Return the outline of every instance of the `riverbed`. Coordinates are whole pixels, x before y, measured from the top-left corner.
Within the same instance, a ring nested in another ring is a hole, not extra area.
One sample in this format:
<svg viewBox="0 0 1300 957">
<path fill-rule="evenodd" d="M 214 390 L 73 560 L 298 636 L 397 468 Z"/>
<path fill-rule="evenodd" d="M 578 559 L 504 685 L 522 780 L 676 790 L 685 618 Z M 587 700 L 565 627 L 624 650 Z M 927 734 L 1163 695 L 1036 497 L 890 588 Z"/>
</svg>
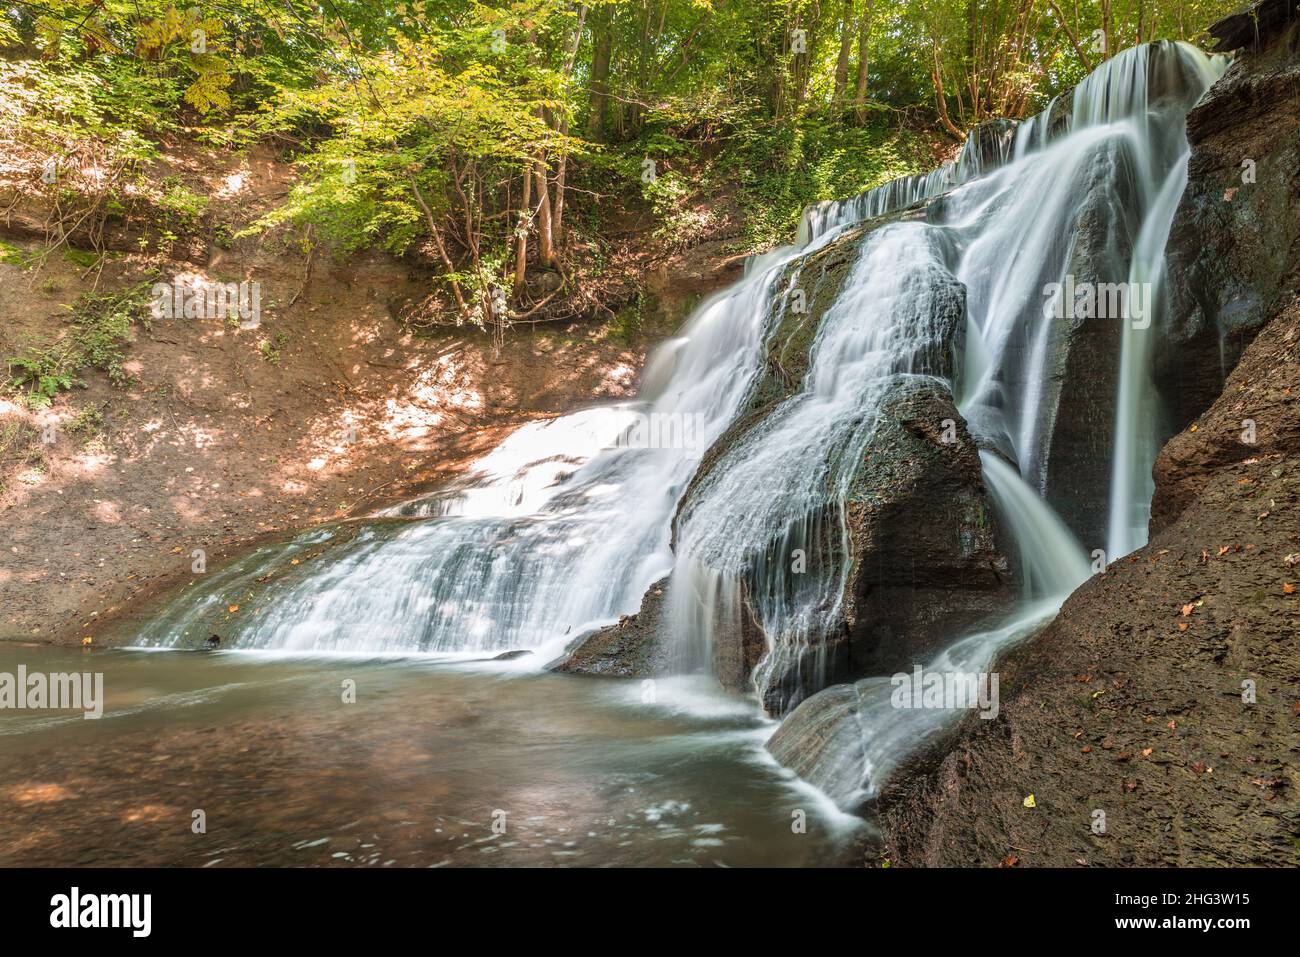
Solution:
<svg viewBox="0 0 1300 957">
<path fill-rule="evenodd" d="M 431 656 L 365 657 L 294 656 L 271 652 L 54 648 L 0 641 L 0 672 L 103 673 L 103 717 L 89 720 L 76 710 L 0 710 L 0 866 L 337 866 L 382 867 L 501 866 L 809 866 L 862 864 L 872 854 L 869 828 L 771 760 L 763 746 L 775 727 L 752 700 L 726 694 L 707 675 L 637 682 L 549 674 L 528 661 L 493 662 Z"/>
</svg>

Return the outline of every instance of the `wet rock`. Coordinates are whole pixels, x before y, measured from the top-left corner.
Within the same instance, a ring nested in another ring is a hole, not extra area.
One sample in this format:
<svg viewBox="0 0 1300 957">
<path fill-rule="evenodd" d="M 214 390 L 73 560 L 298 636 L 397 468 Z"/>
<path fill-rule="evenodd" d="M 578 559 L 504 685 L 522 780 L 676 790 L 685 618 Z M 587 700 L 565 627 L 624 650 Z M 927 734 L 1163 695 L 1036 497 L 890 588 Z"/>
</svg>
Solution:
<svg viewBox="0 0 1300 957">
<path fill-rule="evenodd" d="M 1290 24 L 1294 17 L 1296 9 L 1295 0 L 1265 0 L 1253 4 L 1211 26 L 1207 32 L 1216 39 L 1215 50 L 1221 52 L 1248 49 L 1254 50 L 1271 44 Z"/>
<path fill-rule="evenodd" d="M 662 626 L 664 601 L 664 583 L 660 582 L 649 589 L 637 614 L 622 616 L 618 623 L 578 637 L 566 653 L 547 665 L 548 670 L 561 673 L 630 678 L 646 678 L 672 673 L 674 669 L 669 638 Z"/>
<path fill-rule="evenodd" d="M 1263 324 L 1282 309 L 1300 283 L 1300 112 L 1296 92 L 1300 85 L 1300 23 L 1294 19 L 1294 4 L 1266 3 L 1217 25 L 1222 48 L 1249 46 L 1188 115 L 1187 135 L 1191 148 L 1187 186 L 1173 222 L 1167 253 L 1170 286 L 1170 328 L 1159 341 L 1154 374 L 1174 431 L 1181 429 L 1214 400 L 1242 351 Z M 1292 9 L 1289 23 L 1282 18 L 1286 7 Z M 1254 44 L 1258 24 L 1260 46 Z"/>
<path fill-rule="evenodd" d="M 1014 598 L 1015 588 L 1009 568 L 995 541 L 993 511 L 985 490 L 977 449 L 942 382 L 899 378 L 882 402 L 882 422 L 869 445 L 845 506 L 852 552 L 850 582 L 844 610 L 843 667 L 831 669 L 836 677 L 886 673 L 929 656 L 952 636 L 1004 610 Z"/>
<path fill-rule="evenodd" d="M 984 122 L 971 131 L 968 152 L 972 153 L 978 169 L 981 173 L 987 173 L 1005 164 L 1010 156 L 1016 135 L 1017 123 L 1011 120 L 999 118 Z"/>
<path fill-rule="evenodd" d="M 1044 374 L 1038 425 L 1046 437 L 1040 459 L 1027 463 L 1026 474 L 1045 491 L 1045 497 L 1081 542 L 1092 546 L 1106 543 L 1109 485 L 1124 318 L 1117 316 L 1081 316 L 1078 309 L 1074 318 L 1053 319 Z M 1128 141 L 1117 137 L 1095 156 L 1080 184 L 1084 196 L 1074 226 L 1067 269 L 1078 289 L 1125 282 L 1138 227 L 1135 217 L 1136 173 Z M 1013 369 L 1029 369 L 1029 362 L 1014 362 Z M 1010 385 L 1020 395 L 1022 382 Z M 1035 324 L 1028 324 L 1025 331 L 1034 332 Z"/>
<path fill-rule="evenodd" d="M 494 656 L 492 660 L 501 661 L 516 660 L 533 654 L 532 651 L 525 649 L 513 649 Z"/>
<path fill-rule="evenodd" d="M 1090 579 L 1066 601 L 1059 616 L 1040 636 L 998 664 L 1003 698 L 997 721 L 970 717 L 890 774 L 876 802 L 891 861 L 916 866 L 994 866 L 1015 846 L 1023 866 L 1070 866 L 1080 857 L 1097 866 L 1289 865 L 1295 863 L 1296 803 L 1275 801 L 1274 776 L 1258 766 L 1264 755 L 1287 761 L 1295 738 L 1294 688 L 1300 677 L 1300 652 L 1295 641 L 1296 596 L 1285 589 L 1300 567 L 1293 516 L 1300 505 L 1300 434 L 1293 385 L 1300 373 L 1300 309 L 1292 309 L 1270 324 L 1248 348 L 1225 393 L 1197 427 L 1169 443 L 1187 450 L 1203 442 L 1194 479 L 1167 469 L 1187 501 L 1146 547 Z M 1279 438 L 1256 458 L 1215 458 L 1217 422 L 1229 420 L 1243 399 L 1262 420 L 1277 425 Z M 1094 809 L 1106 811 L 1107 832 L 1097 836 L 1090 827 Z M 1038 799 L 1033 813 L 1021 812 L 1021 799 L 1030 792 Z M 1157 501 L 1169 492 L 1158 468 Z M 825 773 L 815 760 L 808 773 Z"/>
<path fill-rule="evenodd" d="M 784 714 L 806 697 L 829 684 L 915 661 L 955 629 L 983 620 L 1011 600 L 1012 582 L 993 538 L 991 510 L 983 486 L 977 450 L 948 391 L 965 330 L 965 289 L 945 268 L 946 246 L 935 238 L 928 265 L 920 264 L 927 293 L 913 326 L 913 349 L 870 386 L 878 397 L 856 425 L 847 422 L 843 442 L 857 428 L 870 430 L 860 458 L 845 479 L 843 509 L 831 498 L 807 515 L 774 516 L 791 525 L 772 529 L 773 539 L 751 543 L 741 569 L 706 568 L 704 573 L 735 576 L 738 600 L 723 592 L 712 628 L 713 667 L 728 688 L 742 692 L 757 687 L 769 713 Z M 759 447 L 767 422 L 803 391 L 819 329 L 874 230 L 924 214 L 921 206 L 860 225 L 801 262 L 796 282 L 807 294 L 807 309 L 795 312 L 778 300 L 766 346 L 766 360 L 746 405 L 731 428 L 711 448 L 683 498 L 675 526 L 677 536 L 695 520 L 718 521 L 716 511 L 727 506 L 716 490 L 734 487 L 734 476 L 750 466 L 746 450 Z M 778 620 L 784 630 L 791 619 L 770 609 L 800 609 L 795 632 L 768 634 Z M 783 572 L 795 548 L 807 556 L 806 574 Z M 758 671 L 753 665 L 770 648 Z"/>
<path fill-rule="evenodd" d="M 859 696 L 856 684 L 846 683 L 829 687 L 806 699 L 784 720 L 766 747 L 779 763 L 795 772 L 800 778 L 817 786 L 842 809 L 854 811 L 863 799 L 861 788 L 865 756 L 858 719 Z"/>
<path fill-rule="evenodd" d="M 880 422 L 863 456 L 843 509 L 850 554 L 840 555 L 839 515 L 828 514 L 821 538 L 823 552 L 809 556 L 809 567 L 832 569 L 850 563 L 837 626 L 805 643 L 765 637 L 751 612 L 737 631 L 715 636 L 715 667 L 744 686 L 750 674 L 755 650 L 776 646 L 758 681 L 764 706 L 773 715 L 785 714 L 806 697 L 835 682 L 906 668 L 936 652 L 953 634 L 998 616 L 1014 599 L 1016 585 L 995 539 L 993 511 L 984 486 L 977 450 L 943 382 L 899 375 L 882 402 Z"/>
</svg>

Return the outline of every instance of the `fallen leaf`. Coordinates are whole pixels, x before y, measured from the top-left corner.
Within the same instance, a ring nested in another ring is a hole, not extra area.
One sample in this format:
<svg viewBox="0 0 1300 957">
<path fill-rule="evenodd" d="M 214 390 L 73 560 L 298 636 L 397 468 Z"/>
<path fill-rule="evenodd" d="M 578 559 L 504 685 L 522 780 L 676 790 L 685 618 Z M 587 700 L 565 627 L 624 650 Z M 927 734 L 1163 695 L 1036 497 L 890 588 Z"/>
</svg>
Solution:
<svg viewBox="0 0 1300 957">
<path fill-rule="evenodd" d="M 1195 607 L 1194 603 L 1189 603 L 1182 606 L 1181 612 L 1183 617 L 1189 617 L 1192 613 Z"/>
<path fill-rule="evenodd" d="M 1091 750 L 1091 746 L 1085 746 L 1080 750 L 1085 754 L 1090 753 L 1092 749 Z"/>
<path fill-rule="evenodd" d="M 1036 802 L 1035 797 L 1032 793 L 1023 799 L 1023 806 L 1027 808 L 1036 808 Z"/>
<path fill-rule="evenodd" d="M 228 613 L 234 613 L 238 611 L 240 606 L 237 604 L 233 604 L 228 607 Z"/>
<path fill-rule="evenodd" d="M 1153 750 L 1152 748 L 1143 749 L 1141 753 L 1143 757 L 1148 757 L 1152 754 Z"/>
<path fill-rule="evenodd" d="M 1290 595 L 1295 593 L 1296 589 L 1295 585 L 1292 583 L 1284 583 L 1283 587 L 1283 591 L 1285 595 Z"/>
<path fill-rule="evenodd" d="M 1003 859 L 1000 866 L 1004 868 L 1009 868 L 1017 866 L 1019 862 L 1019 859 L 1016 855 L 1012 854 Z"/>
<path fill-rule="evenodd" d="M 1189 625 L 1185 622 L 1180 622 L 1178 626 L 1180 632 L 1184 632 L 1188 629 Z"/>
<path fill-rule="evenodd" d="M 1225 545 L 1218 549 L 1218 556 L 1222 556 L 1226 554 L 1230 549 L 1230 547 Z"/>
<path fill-rule="evenodd" d="M 1206 773 L 1206 765 L 1202 761 L 1197 761 L 1190 765 L 1190 769 L 1199 774 Z"/>
</svg>

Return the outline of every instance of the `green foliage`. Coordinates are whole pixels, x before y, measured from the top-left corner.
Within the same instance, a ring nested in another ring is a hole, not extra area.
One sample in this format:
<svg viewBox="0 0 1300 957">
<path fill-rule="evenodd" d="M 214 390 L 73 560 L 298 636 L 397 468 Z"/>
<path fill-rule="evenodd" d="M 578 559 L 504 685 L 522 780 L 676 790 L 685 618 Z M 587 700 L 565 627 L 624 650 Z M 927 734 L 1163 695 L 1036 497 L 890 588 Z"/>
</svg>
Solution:
<svg viewBox="0 0 1300 957">
<path fill-rule="evenodd" d="M 931 164 L 921 136 L 876 124 L 863 127 L 846 126 L 813 114 L 797 124 L 753 125 L 738 131 L 736 145 L 728 158 L 732 176 L 741 186 L 746 214 L 747 245 L 754 250 L 793 240 L 802 209 L 815 202 L 855 195 L 887 181 L 928 168 Z"/>
<path fill-rule="evenodd" d="M 19 246 L 0 240 L 0 264 L 11 265 L 21 268 L 25 268 L 29 265 L 31 256 Z"/>
<path fill-rule="evenodd" d="M 298 162 L 300 175 L 280 205 L 238 235 L 274 232 L 278 240 L 343 256 L 368 247 L 419 256 L 441 271 L 433 296 L 454 307 L 454 323 L 500 324 L 497 298 L 508 288 L 522 312 L 533 305 L 524 273 L 546 250 L 569 290 L 578 257 L 600 270 L 609 205 L 646 203 L 657 220 L 649 240 L 663 249 L 688 245 L 709 232 L 712 195 L 725 184 L 738 183 L 750 249 L 790 240 L 804 204 L 850 194 L 934 163 L 923 143 L 937 132 L 953 141 L 989 117 L 1026 115 L 1125 46 L 1157 38 L 1197 39 L 1206 26 L 1235 6 L 1237 0 L 1148 0 L 1124 5 L 1098 0 L 1059 4 L 1036 0 L 609 0 L 331 0 L 231 0 L 193 5 L 161 0 L 44 0 L 39 4 L 6 4 L 0 25 L 0 134 L 31 172 L 54 160 L 58 179 L 34 187 L 97 227 L 150 210 L 152 231 L 138 242 L 162 248 L 201 227 L 208 202 L 177 180 L 152 184 L 146 174 L 180 136 L 232 150 L 273 141 Z M 543 236 L 546 206 L 565 209 L 562 227 Z M 660 165 L 653 183 L 641 178 L 647 158 Z M 217 243 L 230 244 L 232 229 L 218 226 Z"/>
<path fill-rule="evenodd" d="M 208 207 L 208 198 L 189 189 L 176 177 L 170 176 L 163 179 L 161 184 L 163 191 L 158 202 L 158 207 L 164 214 L 167 224 L 173 229 L 188 232 L 196 229 Z"/>
<path fill-rule="evenodd" d="M 63 427 L 63 431 L 68 434 L 81 436 L 90 439 L 98 435 L 104 424 L 104 415 L 105 403 L 91 403 L 79 410 Z"/>
<path fill-rule="evenodd" d="M 143 284 L 118 294 L 81 296 L 73 307 L 69 330 L 57 341 L 45 349 L 28 348 L 24 354 L 7 359 L 11 389 L 22 394 L 30 407 L 39 408 L 47 406 L 60 393 L 80 384 L 79 374 L 88 368 L 103 371 L 114 385 L 123 386 L 130 380 L 123 366 L 125 345 L 130 341 L 132 325 L 137 322 L 147 323 L 148 284 Z"/>
<path fill-rule="evenodd" d="M 33 409 L 47 407 L 60 391 L 70 390 L 77 382 L 71 371 L 72 365 L 65 351 L 40 352 L 30 350 L 25 356 L 11 358 L 8 363 L 12 388 L 25 392 L 27 404 Z"/>
<path fill-rule="evenodd" d="M 704 235 L 714 219 L 708 209 L 694 203 L 694 189 L 681 175 L 674 171 L 669 172 L 644 185 L 643 196 L 650 202 L 659 223 L 651 235 L 656 242 L 670 248 L 688 247 Z"/>
<path fill-rule="evenodd" d="M 95 253 L 91 251 L 78 249 L 71 247 L 65 247 L 64 254 L 68 261 L 82 269 L 89 269 L 94 267 L 99 260 L 99 256 Z"/>
</svg>

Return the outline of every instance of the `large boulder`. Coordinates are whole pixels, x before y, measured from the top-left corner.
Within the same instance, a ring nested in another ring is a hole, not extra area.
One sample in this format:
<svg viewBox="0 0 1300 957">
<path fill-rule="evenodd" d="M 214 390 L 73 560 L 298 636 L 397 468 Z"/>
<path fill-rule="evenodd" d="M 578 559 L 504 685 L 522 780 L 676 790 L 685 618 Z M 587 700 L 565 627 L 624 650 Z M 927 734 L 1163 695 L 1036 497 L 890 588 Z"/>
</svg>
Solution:
<svg viewBox="0 0 1300 957">
<path fill-rule="evenodd" d="M 824 686 L 864 675 L 885 673 L 931 655 L 952 635 L 998 615 L 1007 608 L 1017 591 L 1007 563 L 996 544 L 992 509 L 983 484 L 978 451 L 953 403 L 946 385 L 935 379 L 899 375 L 887 388 L 876 429 L 864 452 L 843 507 L 843 529 L 847 532 L 848 554 L 841 554 L 840 514 L 833 510 L 822 516 L 820 548 L 808 555 L 809 568 L 834 569 L 849 563 L 838 618 L 829 629 L 795 640 L 779 634 L 765 635 L 752 608 L 754 592 L 764 584 L 750 579 L 742 582 L 744 607 L 734 628 L 714 632 L 714 669 L 725 685 L 739 691 L 751 688 L 755 651 L 773 648 L 754 682 L 769 713 L 781 715 Z"/>
<path fill-rule="evenodd" d="M 851 303 L 838 302 L 850 268 L 871 251 L 874 230 L 925 214 L 922 207 L 860 226 L 800 262 L 795 282 L 806 289 L 808 309 L 773 316 L 765 365 L 735 425 L 713 446 L 682 500 L 675 532 L 688 564 L 725 552 L 732 566 L 700 569 L 691 590 L 715 597 L 711 622 L 713 669 L 734 691 L 757 689 L 768 712 L 783 715 L 805 697 L 832 683 L 900 666 L 934 650 L 953 629 L 968 627 L 1005 608 L 1015 593 L 1006 562 L 997 548 L 976 446 L 952 400 L 949 386 L 965 328 L 965 288 L 947 270 L 945 236 L 921 231 L 900 236 L 898 242 L 917 242 L 921 261 L 910 262 L 901 317 L 889 312 L 870 321 L 903 323 L 909 336 L 882 375 L 861 385 L 871 397 L 857 412 L 834 407 L 845 421 L 821 445 L 793 458 L 790 480 L 836 487 L 840 491 L 798 496 L 761 484 L 751 469 L 763 467 L 763 481 L 772 482 L 773 422 L 799 421 L 799 402 L 810 400 L 806 378 L 823 324 L 861 321 Z M 737 516 L 735 498 L 772 512 L 770 524 L 741 522 L 743 534 L 722 519 Z M 733 540 L 719 547 L 717 527 L 728 524 L 725 536 L 743 535 L 739 562 Z M 802 553 L 807 566 L 791 568 L 791 557 Z M 703 549 L 690 536 L 690 529 L 709 540 Z M 801 442 L 804 436 L 786 430 L 784 441 Z M 718 586 L 718 576 L 735 578 L 734 586 Z M 758 670 L 753 665 L 756 651 L 767 652 Z M 923 298 L 911 293 L 913 282 L 926 291 Z M 789 507 L 772 509 L 772 495 Z"/>
<path fill-rule="evenodd" d="M 1116 316 L 1054 319 L 1043 375 L 1042 434 L 1046 436 L 1040 461 L 1029 463 L 1028 474 L 1041 477 L 1046 499 L 1080 541 L 1092 547 L 1105 545 L 1108 516 L 1108 497 L 1124 319 Z M 1127 140 L 1116 138 L 1094 156 L 1082 179 L 1083 199 L 1075 220 L 1066 270 L 1078 287 L 1125 282 L 1139 225 L 1132 211 L 1135 207 L 1136 171 Z"/>
</svg>

